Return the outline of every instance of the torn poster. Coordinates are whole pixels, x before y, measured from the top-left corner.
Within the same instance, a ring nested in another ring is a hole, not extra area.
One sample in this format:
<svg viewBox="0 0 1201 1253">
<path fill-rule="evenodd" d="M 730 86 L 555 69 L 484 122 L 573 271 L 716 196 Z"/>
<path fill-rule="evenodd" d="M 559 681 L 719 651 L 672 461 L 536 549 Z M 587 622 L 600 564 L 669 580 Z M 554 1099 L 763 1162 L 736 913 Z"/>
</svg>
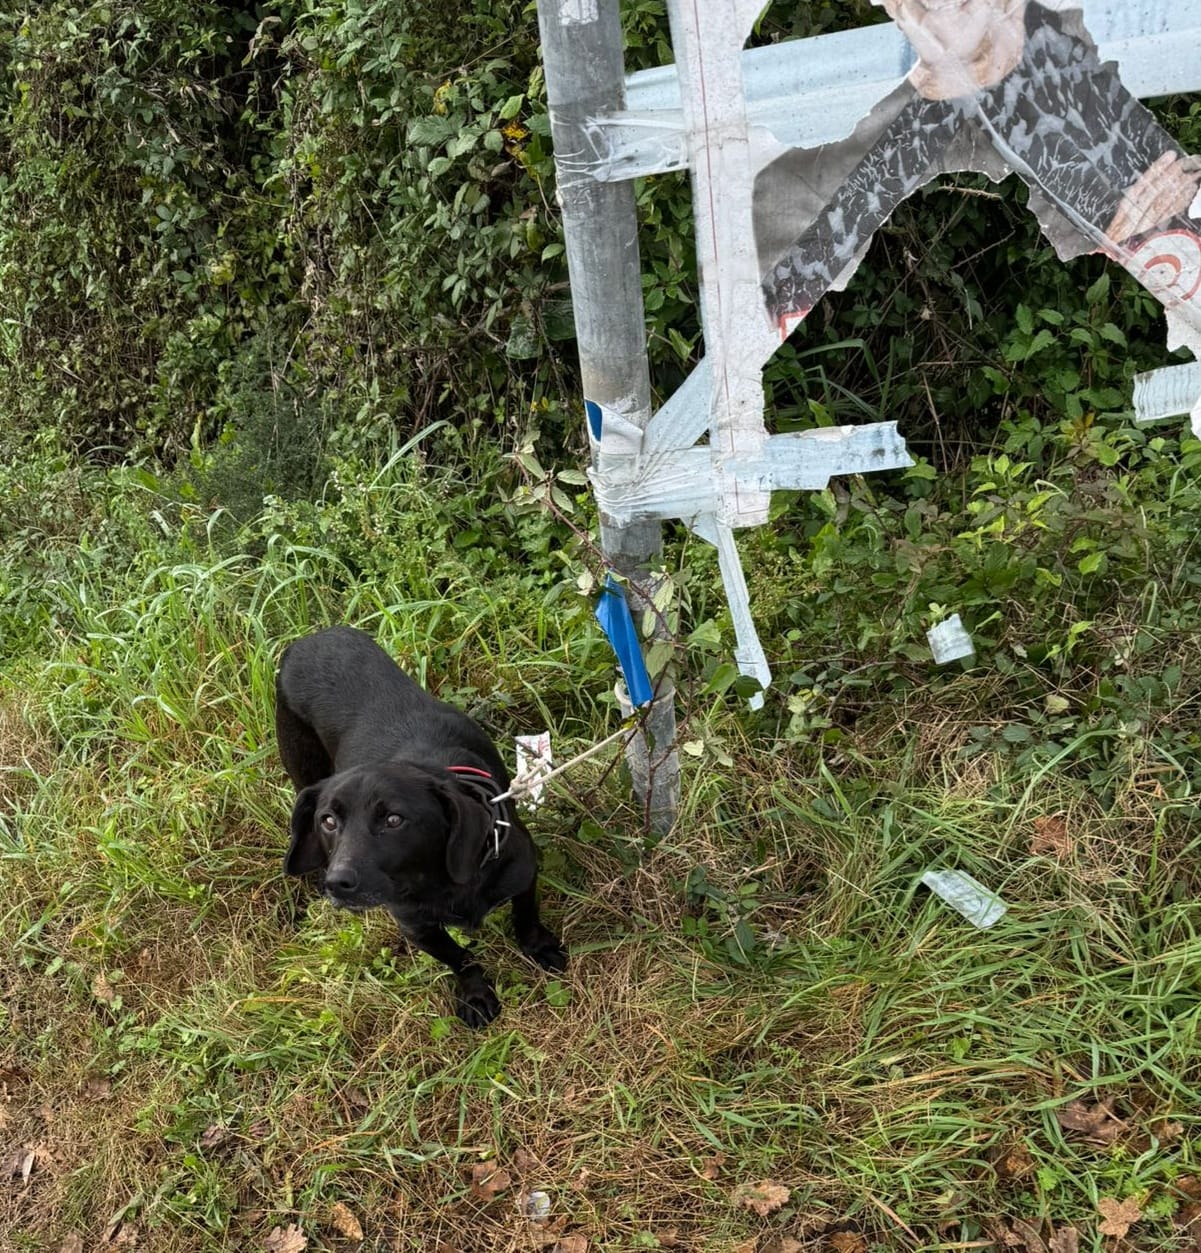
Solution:
<svg viewBox="0 0 1201 1253">
<path fill-rule="evenodd" d="M 1102 63 L 1077 9 L 1058 10 L 1022 0 L 882 0 L 913 48 L 918 60 L 904 81 L 872 110 L 846 142 L 787 152 L 758 172 L 754 195 L 755 231 L 766 311 L 784 336 L 803 319 L 825 292 L 845 285 L 875 232 L 901 201 L 940 173 L 953 170 L 980 171 L 997 181 L 1013 171 L 1031 188 L 1030 204 L 1061 259 L 1099 250 L 1120 263 L 1190 331 L 1185 340 L 1201 356 L 1201 227 L 1196 216 L 1201 160 L 1185 153 L 1124 88 L 1112 63 Z"/>
<path fill-rule="evenodd" d="M 771 678 L 750 611 L 733 531 L 767 522 L 773 490 L 818 490 L 834 475 L 900 468 L 913 463 L 893 422 L 769 435 L 764 422 L 763 367 L 826 292 L 845 286 L 877 231 L 902 200 L 942 173 L 973 170 L 997 181 L 1015 172 L 1029 186 L 1031 208 L 1061 258 L 1097 251 L 1119 262 L 1166 307 L 1169 347 L 1187 346 L 1201 359 L 1201 161 L 1181 150 L 1118 77 L 1116 55 L 1144 94 L 1201 89 L 1199 0 L 1084 0 L 966 0 L 878 0 L 895 23 L 748 50 L 745 45 L 762 0 L 668 0 L 675 63 L 628 77 L 629 109 L 584 119 L 586 170 L 600 182 L 688 166 L 692 177 L 705 357 L 644 428 L 590 408 L 591 473 L 602 521 L 617 528 L 657 519 L 678 519 L 717 549 L 738 639 L 738 667 L 766 686 Z M 1144 385 L 1147 415 L 1185 408 L 1201 438 L 1201 393 L 1193 373 L 1157 377 Z M 1083 16 L 1095 24 L 1111 59 L 1101 58 Z M 578 157 L 568 163 L 564 177 L 582 173 Z"/>
</svg>

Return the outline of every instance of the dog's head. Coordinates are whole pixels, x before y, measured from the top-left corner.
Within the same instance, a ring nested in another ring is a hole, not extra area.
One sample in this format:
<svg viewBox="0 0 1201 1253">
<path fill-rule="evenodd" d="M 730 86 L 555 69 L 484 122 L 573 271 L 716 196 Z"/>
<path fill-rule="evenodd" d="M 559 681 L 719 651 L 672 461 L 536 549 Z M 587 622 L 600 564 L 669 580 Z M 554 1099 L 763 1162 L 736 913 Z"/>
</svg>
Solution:
<svg viewBox="0 0 1201 1253">
<path fill-rule="evenodd" d="M 300 875 L 324 869 L 324 894 L 336 905 L 357 909 L 386 904 L 450 879 L 455 885 L 468 883 L 483 861 L 486 842 L 493 831 L 495 812 L 487 802 L 456 787 L 452 776 L 399 761 L 360 767 L 341 772 L 299 792 L 291 819 L 291 842 L 283 864 L 286 874 Z"/>
</svg>

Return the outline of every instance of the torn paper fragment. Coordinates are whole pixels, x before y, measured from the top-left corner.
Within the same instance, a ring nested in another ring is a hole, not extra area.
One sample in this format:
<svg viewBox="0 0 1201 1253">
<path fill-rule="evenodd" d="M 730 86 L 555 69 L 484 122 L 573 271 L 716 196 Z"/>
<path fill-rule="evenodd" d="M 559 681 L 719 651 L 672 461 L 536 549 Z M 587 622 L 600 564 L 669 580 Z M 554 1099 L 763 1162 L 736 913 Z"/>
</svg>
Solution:
<svg viewBox="0 0 1201 1253">
<path fill-rule="evenodd" d="M 1076 8 L 977 0 L 970 21 L 944 7 L 885 3 L 917 57 L 905 80 L 874 107 L 843 142 L 784 152 L 759 171 L 755 181 L 754 228 L 766 312 L 785 337 L 827 292 L 839 288 L 897 205 L 938 175 L 949 170 L 975 170 L 996 180 L 1013 171 L 1030 187 L 1030 206 L 1061 259 L 1099 250 L 1120 263 L 1168 308 L 1195 325 L 1201 324 L 1201 240 L 1190 211 L 1201 190 L 1201 164 L 1184 152 L 1122 84 L 1112 63 L 1101 60 Z"/>
<path fill-rule="evenodd" d="M 598 20 L 599 13 L 597 0 L 560 0 L 558 11 L 559 24 L 563 26 L 592 24 Z"/>
<path fill-rule="evenodd" d="M 585 398 L 585 412 L 590 440 L 593 448 L 605 453 L 637 454 L 642 448 L 643 427 L 618 411 Z"/>
<path fill-rule="evenodd" d="M 520 735 L 515 737 L 516 755 L 516 773 L 512 783 L 513 789 L 522 789 L 525 802 L 532 809 L 539 805 L 544 788 L 542 781 L 552 770 L 551 734 L 548 730 L 535 735 Z"/>
<path fill-rule="evenodd" d="M 957 612 L 928 630 L 927 638 L 935 663 L 940 665 L 974 656 L 975 651 L 972 639 L 964 627 Z"/>
<path fill-rule="evenodd" d="M 781 147 L 810 149 L 844 140 L 875 103 L 884 98 L 913 66 L 916 56 L 895 24 L 885 23 L 748 49 L 741 53 L 750 127 L 768 129 Z M 1189 53 L 1201 32 L 1201 11 L 1193 0 L 1160 0 L 1136 5 L 1127 0 L 1089 0 L 1086 16 L 1101 62 L 1117 62 L 1124 87 L 1135 97 L 1144 98 L 1201 90 L 1201 64 Z M 600 119 L 610 132 L 613 160 L 594 172 L 595 178 L 634 178 L 686 167 L 687 160 L 678 81 L 672 65 L 638 71 L 626 77 L 626 111 Z M 1189 209 L 1192 217 L 1201 217 L 1201 193 Z M 678 135 L 675 143 L 660 142 L 660 135 Z M 1057 2 L 1044 8 L 1080 7 Z"/>
<path fill-rule="evenodd" d="M 1193 362 L 1181 365 L 1166 367 L 1134 375 L 1133 401 L 1136 425 L 1144 425 L 1189 414 L 1201 398 L 1201 363 Z"/>
<path fill-rule="evenodd" d="M 1007 907 L 1000 897 L 964 872 L 956 870 L 929 870 L 921 876 L 920 882 L 977 928 L 984 929 L 992 926 L 1005 914 Z"/>
<path fill-rule="evenodd" d="M 532 1222 L 540 1224 L 547 1220 L 551 1211 L 551 1198 L 545 1191 L 537 1190 L 529 1193 L 524 1199 L 523 1211 L 526 1217 Z"/>
</svg>

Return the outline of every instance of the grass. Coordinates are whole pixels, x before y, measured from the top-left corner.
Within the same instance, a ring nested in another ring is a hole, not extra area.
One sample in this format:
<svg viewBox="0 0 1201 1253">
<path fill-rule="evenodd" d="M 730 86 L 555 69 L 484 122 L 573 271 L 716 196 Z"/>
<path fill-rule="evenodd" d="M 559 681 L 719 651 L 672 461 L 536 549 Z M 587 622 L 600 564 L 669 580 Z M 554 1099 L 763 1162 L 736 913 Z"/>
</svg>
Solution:
<svg viewBox="0 0 1201 1253">
<path fill-rule="evenodd" d="M 547 916 L 569 942 L 573 966 L 558 980 L 525 965 L 494 917 L 476 942 L 503 995 L 503 1017 L 478 1034 L 449 1019 L 447 978 L 428 958 L 403 951 L 386 916 L 349 917 L 304 897 L 279 873 L 289 796 L 271 735 L 273 665 L 288 638 L 337 619 L 365 626 L 438 691 L 470 708 L 499 738 L 551 725 L 562 758 L 613 729 L 609 661 L 587 610 L 559 594 L 547 523 L 493 513 L 481 539 L 455 543 L 482 494 L 398 467 L 332 488 L 320 508 L 266 513 L 238 556 L 214 542 L 212 518 L 172 515 L 121 476 L 94 490 L 89 522 L 28 514 L 6 587 L 0 733 L 0 989 L 0 1248 L 133 1247 L 149 1250 L 269 1249 L 295 1224 L 313 1249 L 495 1250 L 668 1248 L 725 1251 L 1012 1248 L 1090 1250 L 1195 1248 L 1201 1112 L 1199 880 L 1196 633 L 1163 631 L 1150 616 L 1185 606 L 1197 570 L 1182 559 L 1138 601 L 1095 613 L 1096 632 L 1152 629 L 1160 645 L 1145 672 L 1184 674 L 1120 710 L 1062 726 L 1032 714 L 1059 692 L 1082 700 L 1087 668 L 1013 672 L 987 665 L 947 676 L 898 662 L 888 683 L 850 692 L 855 711 L 809 729 L 790 703 L 786 658 L 764 715 L 750 718 L 733 700 L 689 695 L 685 734 L 707 747 L 685 760 L 684 806 L 674 832 L 651 842 L 611 760 L 586 762 L 537 814 Z M 1002 893 L 1010 910 L 992 930 L 976 931 L 916 883 L 931 865 L 965 868 Z M 1125 1237 L 1103 1234 L 1104 1201 L 1133 1202 L 1139 1215 Z M 755 1210 L 745 1189 L 766 1181 L 789 1191 Z M 531 1191 L 548 1194 L 549 1218 L 538 1226 L 524 1213 Z M 824 648 L 820 619 L 794 644 L 803 652 Z M 1031 732 L 1004 738 L 1020 704 Z"/>
</svg>

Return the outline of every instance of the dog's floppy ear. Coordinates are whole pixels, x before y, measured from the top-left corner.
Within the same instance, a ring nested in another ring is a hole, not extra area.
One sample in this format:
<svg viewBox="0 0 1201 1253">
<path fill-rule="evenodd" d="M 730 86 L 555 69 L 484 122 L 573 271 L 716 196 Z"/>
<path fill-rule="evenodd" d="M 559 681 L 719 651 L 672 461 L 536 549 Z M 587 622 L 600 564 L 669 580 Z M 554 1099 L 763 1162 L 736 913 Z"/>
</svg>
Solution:
<svg viewBox="0 0 1201 1253">
<path fill-rule="evenodd" d="M 486 841 L 491 837 L 495 825 L 493 805 L 466 795 L 452 786 L 441 789 L 450 822 L 450 828 L 446 849 L 446 865 L 449 876 L 458 885 L 470 880 L 481 865 Z"/>
<path fill-rule="evenodd" d="M 291 819 L 291 843 L 283 861 L 285 874 L 300 876 L 328 865 L 328 856 L 319 838 L 314 819 L 321 784 L 315 784 L 304 789 L 297 795 Z"/>
</svg>

